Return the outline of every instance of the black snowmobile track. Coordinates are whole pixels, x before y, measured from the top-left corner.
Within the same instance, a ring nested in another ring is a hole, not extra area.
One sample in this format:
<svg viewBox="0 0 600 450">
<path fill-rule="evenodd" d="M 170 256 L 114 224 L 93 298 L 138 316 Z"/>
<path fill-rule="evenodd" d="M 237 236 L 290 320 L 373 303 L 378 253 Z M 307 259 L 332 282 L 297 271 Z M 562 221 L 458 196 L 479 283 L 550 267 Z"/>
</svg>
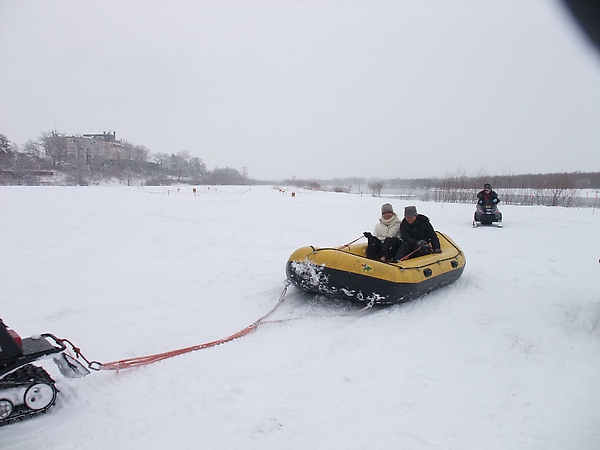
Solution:
<svg viewBox="0 0 600 450">
<path fill-rule="evenodd" d="M 31 364 L 27 364 L 4 376 L 0 381 L 0 401 L 5 400 L 2 391 L 6 389 L 19 388 L 28 388 L 42 382 L 52 388 L 52 400 L 43 408 L 35 410 L 29 408 L 26 404 L 16 405 L 10 415 L 4 419 L 0 419 L 0 426 L 2 426 L 21 419 L 38 415 L 44 413 L 55 404 L 58 390 L 55 386 L 55 382 L 49 374 L 41 367 Z"/>
</svg>

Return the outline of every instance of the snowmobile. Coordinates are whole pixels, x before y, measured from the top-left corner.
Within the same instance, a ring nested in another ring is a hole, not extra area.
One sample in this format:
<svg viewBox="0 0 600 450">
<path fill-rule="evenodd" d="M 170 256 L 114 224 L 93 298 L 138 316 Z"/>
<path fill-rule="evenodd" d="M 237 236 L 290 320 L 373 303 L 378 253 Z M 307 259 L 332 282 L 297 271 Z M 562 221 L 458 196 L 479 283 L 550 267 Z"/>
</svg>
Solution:
<svg viewBox="0 0 600 450">
<path fill-rule="evenodd" d="M 478 203 L 474 214 L 473 227 L 477 227 L 480 225 L 488 225 L 495 224 L 501 228 L 502 226 L 502 213 L 498 209 L 496 204 L 480 204 Z"/>
<path fill-rule="evenodd" d="M 14 330 L 8 328 L 0 318 L 0 426 L 7 424 L 16 420 L 44 413 L 55 404 L 58 390 L 52 377 L 42 366 L 33 363 L 53 355 L 54 361 L 63 375 L 70 378 L 80 378 L 90 373 L 81 363 L 65 352 L 67 348 L 63 340 L 51 334 L 46 333 L 25 338 L 21 338 Z"/>
</svg>

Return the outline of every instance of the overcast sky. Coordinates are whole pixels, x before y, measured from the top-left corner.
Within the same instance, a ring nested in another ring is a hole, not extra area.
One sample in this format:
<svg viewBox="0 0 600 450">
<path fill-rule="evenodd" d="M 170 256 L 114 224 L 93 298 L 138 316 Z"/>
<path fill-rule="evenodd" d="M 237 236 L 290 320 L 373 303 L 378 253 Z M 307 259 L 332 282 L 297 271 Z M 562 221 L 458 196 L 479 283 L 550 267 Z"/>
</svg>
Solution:
<svg viewBox="0 0 600 450">
<path fill-rule="evenodd" d="M 600 56 L 557 0 L 312 0 L 212 0 L 101 0 L 0 0 L 0 132 L 19 146 L 51 129 L 71 135 L 115 130 L 118 138 L 147 147 L 152 154 L 186 152 L 203 159 L 210 171 L 216 167 L 247 168 L 250 177 L 258 179 L 361 177 L 406 178 L 453 175 L 506 174 L 600 170 Z"/>
</svg>

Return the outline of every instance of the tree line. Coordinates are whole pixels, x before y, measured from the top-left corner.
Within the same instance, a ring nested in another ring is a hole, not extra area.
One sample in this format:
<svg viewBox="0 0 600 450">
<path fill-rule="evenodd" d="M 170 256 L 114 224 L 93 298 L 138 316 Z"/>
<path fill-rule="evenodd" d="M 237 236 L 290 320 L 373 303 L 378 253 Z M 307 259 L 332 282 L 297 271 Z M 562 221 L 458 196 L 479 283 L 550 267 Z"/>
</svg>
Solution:
<svg viewBox="0 0 600 450">
<path fill-rule="evenodd" d="M 133 185 L 167 185 L 177 183 L 221 185 L 240 185 L 249 183 L 246 168 L 239 171 L 230 167 L 207 170 L 206 165 L 201 158 L 191 156 L 186 150 L 171 154 L 161 153 L 153 154 L 143 146 L 120 141 L 97 141 L 55 132 L 46 132 L 36 141 L 30 140 L 20 148 L 4 135 L 0 133 L 0 184 L 9 185 L 38 185 L 42 184 L 83 185 L 96 184 L 114 180 Z"/>
<path fill-rule="evenodd" d="M 452 203 L 473 203 L 476 195 L 483 187 L 484 183 L 490 183 L 501 198 L 502 202 L 508 204 L 577 207 L 599 207 L 598 198 L 600 187 L 600 172 L 575 172 L 573 173 L 560 173 L 488 176 L 481 175 L 473 176 L 462 175 L 456 176 L 449 175 L 443 178 L 401 179 L 397 178 L 388 180 L 356 178 L 329 180 L 287 180 L 284 184 L 316 190 L 330 190 L 336 192 L 368 194 L 374 197 L 388 197 Z"/>
<path fill-rule="evenodd" d="M 218 185 L 280 184 L 274 181 L 249 179 L 246 167 L 241 172 L 232 168 L 216 168 L 210 172 L 201 158 L 193 157 L 186 151 L 171 154 L 161 153 L 153 154 L 143 146 L 114 140 L 110 134 L 93 135 L 112 138 L 104 142 L 88 140 L 55 132 L 46 132 L 36 141 L 29 141 L 20 148 L 0 133 L 0 185 L 38 185 L 43 184 L 82 185 L 97 184 L 107 181 L 115 180 L 132 185 L 169 185 L 173 184 Z M 372 179 L 356 177 L 330 180 L 294 179 L 284 180 L 282 184 L 316 190 L 328 189 L 338 192 L 366 192 L 378 198 L 391 192 L 395 196 L 425 200 L 456 203 L 469 203 L 473 201 L 474 195 L 486 183 L 491 183 L 505 203 L 559 206 L 578 206 L 582 200 L 577 191 L 584 189 L 600 190 L 600 172 L 576 172 L 570 173 L 499 175 L 488 176 L 483 174 L 468 176 L 464 173 L 437 178 L 403 179 Z"/>
</svg>

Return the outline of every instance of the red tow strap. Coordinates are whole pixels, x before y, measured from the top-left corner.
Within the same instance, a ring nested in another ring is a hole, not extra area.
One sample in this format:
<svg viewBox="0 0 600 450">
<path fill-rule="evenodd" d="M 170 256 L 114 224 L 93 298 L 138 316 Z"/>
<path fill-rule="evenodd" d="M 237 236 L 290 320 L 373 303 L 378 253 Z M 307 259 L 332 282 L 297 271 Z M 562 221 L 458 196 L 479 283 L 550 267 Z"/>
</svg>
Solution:
<svg viewBox="0 0 600 450">
<path fill-rule="evenodd" d="M 131 358 L 105 363 L 101 363 L 97 361 L 90 361 L 82 355 L 79 348 L 74 345 L 67 339 L 60 339 L 61 342 L 68 343 L 71 347 L 77 358 L 83 359 L 87 364 L 88 368 L 96 371 L 105 370 L 111 370 L 118 371 L 124 369 L 141 366 L 177 356 L 187 353 L 212 347 L 229 342 L 244 336 L 255 330 L 263 323 L 279 323 L 295 319 L 285 319 L 268 321 L 266 320 L 279 306 L 283 301 L 290 283 L 287 279 L 284 284 L 284 288 L 277 303 L 272 310 L 250 325 L 239 331 L 227 337 L 210 342 L 191 346 L 184 348 L 147 356 Z M 373 297 L 365 307 L 355 313 L 345 314 L 338 314 L 341 316 L 352 315 L 361 313 L 373 307 L 375 300 Z"/>
<path fill-rule="evenodd" d="M 210 342 L 175 350 L 157 354 L 120 360 L 107 363 L 101 363 L 94 361 L 88 362 L 88 366 L 92 369 L 97 370 L 114 370 L 118 371 L 124 369 L 135 367 L 152 363 L 202 349 L 213 347 L 221 344 L 226 343 L 244 336 L 257 329 L 260 324 L 264 323 L 265 319 L 273 313 L 283 301 L 288 287 L 290 283 L 286 280 L 285 285 L 278 302 L 272 310 L 252 324 L 238 332 L 227 337 Z"/>
<path fill-rule="evenodd" d="M 140 357 L 132 358 L 106 363 L 101 363 L 99 369 L 102 370 L 120 370 L 139 366 L 152 363 L 191 352 L 219 345 L 244 336 L 257 328 L 260 322 L 257 322 L 248 326 L 242 330 L 225 338 L 202 344 L 157 354 Z"/>
</svg>

